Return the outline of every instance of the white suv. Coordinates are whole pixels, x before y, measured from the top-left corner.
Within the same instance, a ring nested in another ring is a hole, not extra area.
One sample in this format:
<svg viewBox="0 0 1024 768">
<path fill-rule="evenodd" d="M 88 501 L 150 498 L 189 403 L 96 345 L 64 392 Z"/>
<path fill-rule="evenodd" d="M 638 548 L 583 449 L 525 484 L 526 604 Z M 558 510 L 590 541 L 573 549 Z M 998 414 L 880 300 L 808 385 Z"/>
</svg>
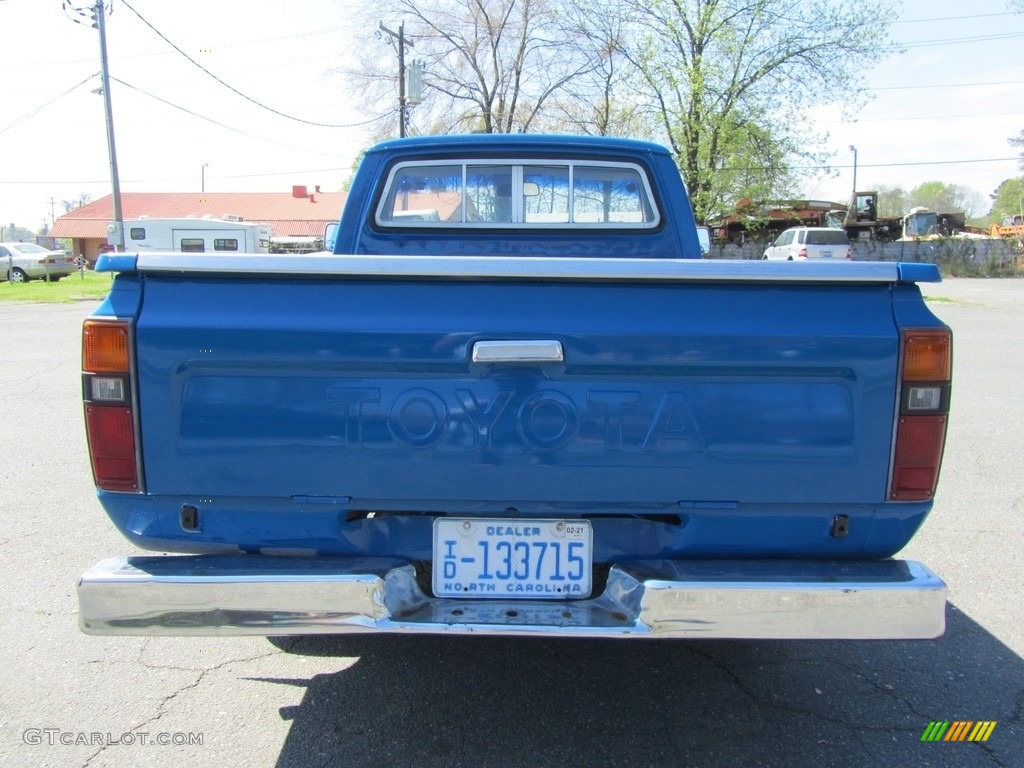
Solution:
<svg viewBox="0 0 1024 768">
<path fill-rule="evenodd" d="M 793 227 L 782 232 L 772 245 L 767 247 L 762 258 L 766 260 L 788 260 L 792 261 L 852 259 L 852 250 L 845 230 L 835 228 Z"/>
</svg>

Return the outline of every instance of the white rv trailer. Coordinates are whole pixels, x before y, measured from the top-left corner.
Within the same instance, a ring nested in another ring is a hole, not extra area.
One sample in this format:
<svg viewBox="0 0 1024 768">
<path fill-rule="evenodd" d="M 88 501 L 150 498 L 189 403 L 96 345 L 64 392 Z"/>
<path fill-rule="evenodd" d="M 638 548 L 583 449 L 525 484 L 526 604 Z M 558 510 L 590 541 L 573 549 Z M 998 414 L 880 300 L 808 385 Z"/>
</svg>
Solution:
<svg viewBox="0 0 1024 768">
<path fill-rule="evenodd" d="M 227 214 L 222 218 L 204 217 L 158 218 L 143 217 L 124 222 L 125 251 L 130 252 L 157 251 L 228 253 L 268 253 L 272 231 L 267 225 L 244 221 L 242 217 Z"/>
</svg>

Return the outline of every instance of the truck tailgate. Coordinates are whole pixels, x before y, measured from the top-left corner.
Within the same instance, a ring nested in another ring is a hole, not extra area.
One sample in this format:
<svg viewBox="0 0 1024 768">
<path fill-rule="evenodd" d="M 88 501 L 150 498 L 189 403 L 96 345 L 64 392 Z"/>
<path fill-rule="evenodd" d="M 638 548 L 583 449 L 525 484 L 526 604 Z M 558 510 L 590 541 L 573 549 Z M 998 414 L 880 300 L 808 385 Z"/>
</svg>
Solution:
<svg viewBox="0 0 1024 768">
<path fill-rule="evenodd" d="M 146 275 L 136 335 L 145 483 L 148 494 L 340 499 L 353 509 L 435 511 L 516 509 L 524 513 L 557 510 L 596 514 L 694 504 L 879 504 L 884 502 L 895 412 L 898 341 L 891 283 L 811 282 L 758 284 L 740 280 L 708 282 L 401 279 L 343 276 Z M 513 353 L 494 360 L 485 342 L 507 342 Z"/>
</svg>

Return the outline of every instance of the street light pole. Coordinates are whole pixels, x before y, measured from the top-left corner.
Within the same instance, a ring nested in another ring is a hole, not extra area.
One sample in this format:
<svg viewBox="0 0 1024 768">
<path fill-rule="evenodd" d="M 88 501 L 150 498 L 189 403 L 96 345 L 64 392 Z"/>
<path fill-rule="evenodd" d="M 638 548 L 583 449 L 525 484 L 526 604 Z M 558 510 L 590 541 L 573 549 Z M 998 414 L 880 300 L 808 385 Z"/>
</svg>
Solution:
<svg viewBox="0 0 1024 768">
<path fill-rule="evenodd" d="M 204 162 L 201 167 L 201 193 L 205 193 L 205 170 L 209 164 Z"/>
<path fill-rule="evenodd" d="M 853 154 L 853 194 L 856 195 L 857 189 L 857 148 L 852 144 L 848 147 Z"/>
</svg>

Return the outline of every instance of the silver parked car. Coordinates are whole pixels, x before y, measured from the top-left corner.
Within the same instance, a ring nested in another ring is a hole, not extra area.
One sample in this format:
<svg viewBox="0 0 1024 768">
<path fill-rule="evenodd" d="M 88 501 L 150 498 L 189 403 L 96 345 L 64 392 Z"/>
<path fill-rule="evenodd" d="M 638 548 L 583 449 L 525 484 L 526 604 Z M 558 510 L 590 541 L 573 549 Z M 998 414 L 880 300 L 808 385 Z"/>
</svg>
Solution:
<svg viewBox="0 0 1024 768">
<path fill-rule="evenodd" d="M 845 230 L 834 228 L 804 227 L 793 227 L 782 232 L 776 240 L 765 251 L 762 258 L 766 260 L 788 260 L 792 261 L 817 260 L 852 260 L 852 250 Z"/>
<path fill-rule="evenodd" d="M 77 266 L 73 257 L 65 251 L 49 250 L 33 243 L 15 242 L 0 243 L 0 275 L 2 279 L 14 282 L 26 282 L 32 279 L 48 279 L 54 281 L 76 272 Z"/>
</svg>

